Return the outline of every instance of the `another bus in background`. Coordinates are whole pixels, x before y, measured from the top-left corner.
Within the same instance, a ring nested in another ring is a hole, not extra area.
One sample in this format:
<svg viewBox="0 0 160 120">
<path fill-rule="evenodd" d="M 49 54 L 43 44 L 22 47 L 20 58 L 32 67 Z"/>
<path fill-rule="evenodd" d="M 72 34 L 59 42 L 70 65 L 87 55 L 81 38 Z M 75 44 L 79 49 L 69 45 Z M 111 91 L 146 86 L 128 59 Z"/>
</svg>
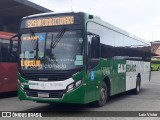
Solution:
<svg viewBox="0 0 160 120">
<path fill-rule="evenodd" d="M 15 91 L 17 90 L 17 62 L 18 58 L 17 53 L 18 44 L 18 40 L 17 38 L 11 39 L 10 38 L 16 34 L 5 32 L 0 32 L 0 93 Z"/>
<path fill-rule="evenodd" d="M 160 56 L 155 56 L 157 57 L 152 57 L 151 62 L 151 70 L 154 71 L 159 71 L 160 69 Z"/>
<path fill-rule="evenodd" d="M 160 69 L 160 41 L 153 41 L 155 42 L 151 42 L 151 51 L 152 55 L 151 62 L 151 70 L 154 71 L 159 71 Z"/>
</svg>

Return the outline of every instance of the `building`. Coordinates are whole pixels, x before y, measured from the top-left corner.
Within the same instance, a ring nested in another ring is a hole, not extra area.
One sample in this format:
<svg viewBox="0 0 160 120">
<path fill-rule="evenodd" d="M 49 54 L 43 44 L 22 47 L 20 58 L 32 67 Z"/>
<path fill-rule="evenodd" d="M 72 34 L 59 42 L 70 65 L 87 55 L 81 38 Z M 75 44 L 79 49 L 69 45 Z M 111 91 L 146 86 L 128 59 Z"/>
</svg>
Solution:
<svg viewBox="0 0 160 120">
<path fill-rule="evenodd" d="M 151 51 L 153 56 L 160 56 L 160 41 L 154 41 L 156 42 L 152 42 L 151 45 Z"/>
<path fill-rule="evenodd" d="M 19 28 L 20 22 L 22 17 L 27 16 L 33 14 L 48 12 L 50 12 L 52 11 L 48 9 L 31 2 L 27 0 L 0 0 L 0 31 L 10 32 L 17 33 Z"/>
</svg>

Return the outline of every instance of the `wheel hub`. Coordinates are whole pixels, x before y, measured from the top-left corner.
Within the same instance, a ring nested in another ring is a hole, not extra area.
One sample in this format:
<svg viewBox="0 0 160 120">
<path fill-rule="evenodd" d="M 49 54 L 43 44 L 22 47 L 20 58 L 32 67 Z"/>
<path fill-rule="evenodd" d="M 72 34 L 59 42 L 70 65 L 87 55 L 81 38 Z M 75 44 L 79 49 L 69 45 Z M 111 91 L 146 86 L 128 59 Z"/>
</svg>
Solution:
<svg viewBox="0 0 160 120">
<path fill-rule="evenodd" d="M 103 88 L 101 88 L 101 101 L 105 101 L 106 99 L 106 90 Z"/>
</svg>

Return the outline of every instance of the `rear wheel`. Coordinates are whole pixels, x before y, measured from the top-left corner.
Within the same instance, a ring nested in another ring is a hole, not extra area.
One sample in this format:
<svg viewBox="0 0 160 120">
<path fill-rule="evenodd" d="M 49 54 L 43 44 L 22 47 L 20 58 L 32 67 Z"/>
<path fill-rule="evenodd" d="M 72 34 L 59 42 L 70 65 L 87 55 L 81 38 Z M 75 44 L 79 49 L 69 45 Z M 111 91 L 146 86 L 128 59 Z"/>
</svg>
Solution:
<svg viewBox="0 0 160 120">
<path fill-rule="evenodd" d="M 104 106 L 109 99 L 109 93 L 107 87 L 107 86 L 104 81 L 103 81 L 101 85 L 100 92 L 100 96 L 99 100 L 95 102 L 96 106 L 99 107 Z"/>
<path fill-rule="evenodd" d="M 133 91 L 134 94 L 139 94 L 141 86 L 141 78 L 138 76 L 137 78 L 136 87 Z"/>
</svg>

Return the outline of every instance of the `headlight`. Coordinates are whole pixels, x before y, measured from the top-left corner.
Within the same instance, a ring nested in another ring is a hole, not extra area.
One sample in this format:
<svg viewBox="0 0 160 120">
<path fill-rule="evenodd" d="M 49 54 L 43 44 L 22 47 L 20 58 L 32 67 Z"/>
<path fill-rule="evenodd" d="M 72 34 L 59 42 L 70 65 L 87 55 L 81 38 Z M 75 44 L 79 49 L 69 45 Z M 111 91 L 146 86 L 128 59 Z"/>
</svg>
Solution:
<svg viewBox="0 0 160 120">
<path fill-rule="evenodd" d="M 73 90 L 74 84 L 73 83 L 71 84 L 67 87 L 67 92 L 68 92 L 72 90 Z"/>
<path fill-rule="evenodd" d="M 80 81 L 77 81 L 75 85 L 76 85 L 76 87 L 80 85 L 82 82 L 82 80 L 78 80 Z"/>
<path fill-rule="evenodd" d="M 79 81 L 74 82 L 71 84 L 67 86 L 67 92 L 68 92 L 81 85 L 82 81 L 83 80 L 79 80 Z"/>
<path fill-rule="evenodd" d="M 21 81 L 20 85 L 23 89 L 24 87 L 24 86 L 22 82 Z"/>
<path fill-rule="evenodd" d="M 24 85 L 19 79 L 18 82 L 22 90 L 24 90 Z"/>
</svg>

